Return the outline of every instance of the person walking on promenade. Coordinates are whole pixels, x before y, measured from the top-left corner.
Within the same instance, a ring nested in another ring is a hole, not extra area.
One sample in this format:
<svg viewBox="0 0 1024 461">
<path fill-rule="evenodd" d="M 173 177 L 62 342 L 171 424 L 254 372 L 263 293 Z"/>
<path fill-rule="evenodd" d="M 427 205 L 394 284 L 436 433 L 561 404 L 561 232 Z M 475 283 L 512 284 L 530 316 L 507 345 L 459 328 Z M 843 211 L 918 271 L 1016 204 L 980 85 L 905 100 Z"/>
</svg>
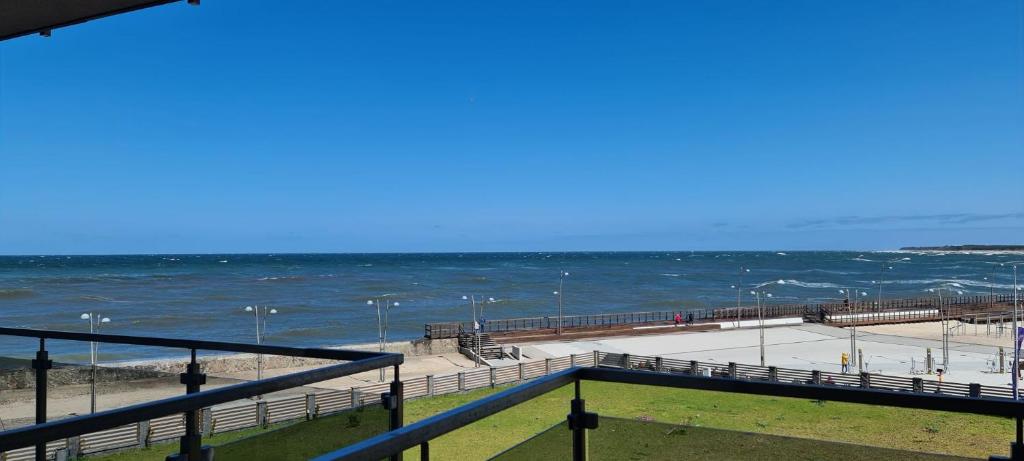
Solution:
<svg viewBox="0 0 1024 461">
<path fill-rule="evenodd" d="M 682 319 L 681 314 L 677 312 L 674 316 L 674 322 L 675 326 L 679 326 L 679 323 L 680 325 Z"/>
<path fill-rule="evenodd" d="M 841 355 L 841 372 L 844 374 L 848 373 L 849 369 L 849 357 L 848 353 L 844 352 Z"/>
<path fill-rule="evenodd" d="M 688 325 L 692 325 L 694 321 L 694 316 L 693 312 L 688 312 L 686 318 L 686 324 Z"/>
</svg>

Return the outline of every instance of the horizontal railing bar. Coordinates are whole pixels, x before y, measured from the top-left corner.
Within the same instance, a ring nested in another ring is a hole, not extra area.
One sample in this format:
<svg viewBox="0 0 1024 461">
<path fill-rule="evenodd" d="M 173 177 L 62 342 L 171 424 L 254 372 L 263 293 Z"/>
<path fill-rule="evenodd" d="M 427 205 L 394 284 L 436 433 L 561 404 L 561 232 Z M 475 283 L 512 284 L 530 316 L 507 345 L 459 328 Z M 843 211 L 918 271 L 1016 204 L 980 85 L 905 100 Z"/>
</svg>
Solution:
<svg viewBox="0 0 1024 461">
<path fill-rule="evenodd" d="M 0 335 L 89 342 L 125 344 L 174 348 L 250 353 L 262 353 L 262 354 L 350 361 L 379 357 L 381 352 L 318 348 L 296 348 L 292 347 L 184 339 L 102 334 L 76 332 L 0 327 Z"/>
<path fill-rule="evenodd" d="M 266 379 L 227 386 L 219 388 L 111 410 L 0 432 L 0 452 L 30 446 L 81 434 L 95 432 L 137 422 L 199 409 L 254 396 L 261 395 L 362 372 L 401 364 L 405 358 L 400 354 L 379 353 L 374 357 Z"/>
<path fill-rule="evenodd" d="M 835 386 L 829 385 L 798 384 L 763 381 L 751 381 L 729 378 L 708 377 L 606 368 L 580 368 L 580 379 L 611 382 L 750 394 L 813 399 L 920 409 L 1009 417 L 1024 417 L 1024 401 L 990 397 L 969 397 Z"/>
<path fill-rule="evenodd" d="M 435 438 L 489 416 L 574 382 L 580 368 L 571 368 L 501 392 L 434 416 L 405 427 L 387 432 L 315 458 L 314 461 L 382 459 Z"/>
</svg>

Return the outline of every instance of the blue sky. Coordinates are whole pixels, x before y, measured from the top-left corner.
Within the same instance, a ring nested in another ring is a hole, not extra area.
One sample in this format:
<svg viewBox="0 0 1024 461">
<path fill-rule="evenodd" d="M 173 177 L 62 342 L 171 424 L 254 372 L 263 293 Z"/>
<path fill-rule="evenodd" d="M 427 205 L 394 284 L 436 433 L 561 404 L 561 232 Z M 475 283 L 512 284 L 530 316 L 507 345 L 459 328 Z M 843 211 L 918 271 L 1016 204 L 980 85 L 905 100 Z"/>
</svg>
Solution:
<svg viewBox="0 0 1024 461">
<path fill-rule="evenodd" d="M 1024 13 L 1016 0 L 967 1 L 445 2 L 289 2 L 210 0 L 195 8 L 179 3 L 54 31 L 52 38 L 24 37 L 0 44 L 0 254 L 69 253 L 726 249 L 886 249 L 906 245 L 1024 242 Z"/>
</svg>

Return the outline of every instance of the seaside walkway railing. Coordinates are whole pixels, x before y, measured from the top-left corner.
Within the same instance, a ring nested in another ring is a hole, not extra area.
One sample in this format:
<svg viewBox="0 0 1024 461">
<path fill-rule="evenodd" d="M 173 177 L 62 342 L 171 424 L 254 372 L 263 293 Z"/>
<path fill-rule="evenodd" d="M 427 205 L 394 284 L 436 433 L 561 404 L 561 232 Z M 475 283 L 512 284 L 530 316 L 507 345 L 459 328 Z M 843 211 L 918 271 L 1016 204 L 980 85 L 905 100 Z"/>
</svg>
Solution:
<svg viewBox="0 0 1024 461">
<path fill-rule="evenodd" d="M 1011 445 L 1011 460 L 1024 460 L 1024 402 L 1003 398 L 979 396 L 961 396 L 898 391 L 866 387 L 852 387 L 819 383 L 794 383 L 771 379 L 757 380 L 740 379 L 736 376 L 708 376 L 629 369 L 599 367 L 595 368 L 570 368 L 504 391 L 406 426 L 387 432 L 318 457 L 317 461 L 382 459 L 419 446 L 421 461 L 430 459 L 430 442 L 443 435 L 567 385 L 574 384 L 574 397 L 568 404 L 568 427 L 571 432 L 572 458 L 579 461 L 588 460 L 587 431 L 599 427 L 599 414 L 587 412 L 580 385 L 581 381 L 595 381 L 795 398 L 942 411 L 1015 418 L 1016 422 L 1016 442 Z"/>
<path fill-rule="evenodd" d="M 856 317 L 860 323 L 874 320 L 905 321 L 927 320 L 941 317 L 956 318 L 981 311 L 997 309 L 1009 305 L 1013 300 L 1012 295 L 1001 294 L 990 296 L 962 296 L 939 299 L 935 297 L 886 299 L 879 303 L 871 301 L 839 303 L 777 304 L 761 306 L 761 314 L 766 318 L 801 317 L 822 320 L 826 323 L 845 324 L 851 315 Z M 576 315 L 562 315 L 561 320 L 562 329 L 623 326 L 671 322 L 678 310 L 632 312 Z M 559 323 L 559 316 L 545 316 L 487 320 L 481 326 L 481 333 L 504 333 L 543 330 L 556 330 Z M 758 307 L 742 306 L 699 309 L 685 309 L 685 314 L 692 314 L 695 322 L 716 322 L 758 319 Z M 432 339 L 456 338 L 463 332 L 473 331 L 473 322 L 444 322 L 428 323 L 424 325 L 424 337 Z M 929 310 L 935 312 L 915 312 Z"/>
<path fill-rule="evenodd" d="M 212 406 L 372 370 L 393 366 L 393 379 L 386 394 L 381 396 L 389 410 L 390 428 L 394 430 L 403 424 L 403 388 L 399 372 L 404 359 L 401 354 L 347 350 L 288 347 L 182 339 L 84 333 L 13 328 L 0 328 L 0 335 L 32 338 L 38 340 L 38 349 L 32 365 L 35 371 L 35 425 L 16 428 L 0 432 L 0 453 L 31 446 L 35 447 L 34 454 L 37 461 L 49 460 L 48 442 L 62 440 L 88 433 L 95 433 L 153 419 L 183 414 L 184 433 L 180 439 L 179 460 L 202 460 L 202 410 Z M 189 350 L 190 361 L 179 379 L 185 387 L 185 395 L 79 416 L 47 422 L 47 370 L 53 367 L 46 348 L 46 340 L 62 340 L 164 347 Z M 305 371 L 202 391 L 201 387 L 207 381 L 196 358 L 198 350 L 275 355 L 333 360 L 345 362 Z"/>
</svg>

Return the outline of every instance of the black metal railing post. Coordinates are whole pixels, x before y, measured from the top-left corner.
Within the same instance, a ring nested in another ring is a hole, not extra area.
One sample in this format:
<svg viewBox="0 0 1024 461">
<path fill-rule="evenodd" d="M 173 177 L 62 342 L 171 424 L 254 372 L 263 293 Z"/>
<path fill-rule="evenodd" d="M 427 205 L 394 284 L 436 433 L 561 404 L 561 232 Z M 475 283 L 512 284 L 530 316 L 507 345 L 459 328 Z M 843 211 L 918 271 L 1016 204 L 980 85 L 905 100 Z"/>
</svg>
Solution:
<svg viewBox="0 0 1024 461">
<path fill-rule="evenodd" d="M 179 452 L 182 460 L 193 461 L 198 461 L 202 459 L 201 431 L 200 427 L 201 423 L 200 414 L 197 410 L 190 410 L 185 412 L 185 435 L 180 438 Z M 200 392 L 200 386 L 206 383 L 206 375 L 201 372 L 201 368 L 197 361 L 196 350 L 190 349 L 191 360 L 186 368 L 186 372 L 180 374 L 180 383 L 186 385 L 186 394 L 192 394 Z"/>
<path fill-rule="evenodd" d="M 586 429 L 596 429 L 598 426 L 598 415 L 595 413 L 587 413 L 585 410 L 585 400 L 581 399 L 580 380 L 577 376 L 574 382 L 575 393 L 575 397 L 571 402 L 570 413 L 567 417 L 569 429 L 572 431 L 572 445 L 573 461 L 585 461 L 587 458 L 587 444 Z"/>
<path fill-rule="evenodd" d="M 1016 423 L 1016 442 L 1011 445 L 1011 460 L 1016 461 L 1024 461 L 1024 420 L 1019 416 L 1015 417 Z"/>
<path fill-rule="evenodd" d="M 420 461 L 429 461 L 430 457 L 429 452 L 429 442 L 422 442 L 420 445 Z"/>
<path fill-rule="evenodd" d="M 403 427 L 404 421 L 404 386 L 400 379 L 400 369 L 399 365 L 394 365 L 394 379 L 390 386 L 389 398 L 392 400 L 389 406 L 389 430 L 395 430 Z M 390 457 L 390 461 L 402 461 L 404 454 L 400 451 Z"/>
<path fill-rule="evenodd" d="M 36 424 L 42 424 L 46 422 L 47 416 L 47 370 L 52 368 L 52 360 L 48 360 L 48 353 L 45 348 L 45 339 L 39 338 L 39 350 L 37 351 L 36 358 L 31 363 L 36 373 L 36 419 Z M 36 444 L 35 451 L 35 457 L 36 461 L 46 461 L 46 443 Z"/>
</svg>

